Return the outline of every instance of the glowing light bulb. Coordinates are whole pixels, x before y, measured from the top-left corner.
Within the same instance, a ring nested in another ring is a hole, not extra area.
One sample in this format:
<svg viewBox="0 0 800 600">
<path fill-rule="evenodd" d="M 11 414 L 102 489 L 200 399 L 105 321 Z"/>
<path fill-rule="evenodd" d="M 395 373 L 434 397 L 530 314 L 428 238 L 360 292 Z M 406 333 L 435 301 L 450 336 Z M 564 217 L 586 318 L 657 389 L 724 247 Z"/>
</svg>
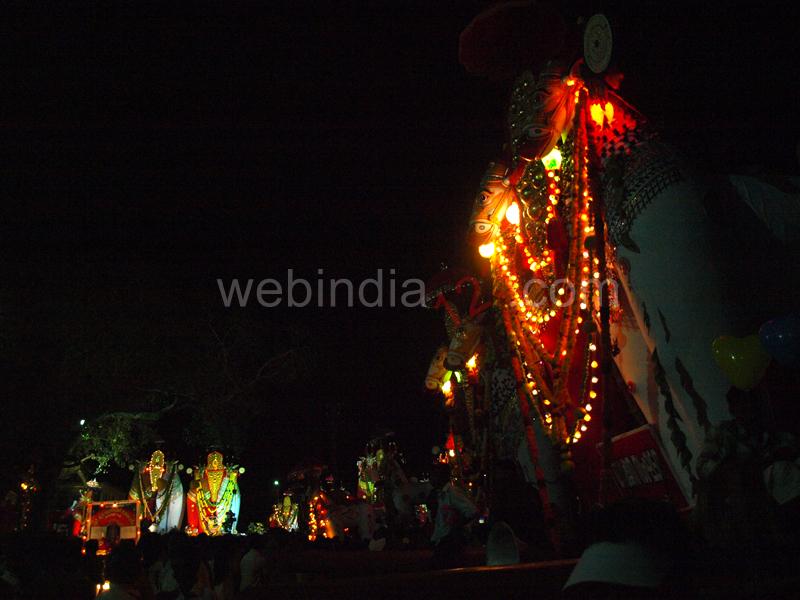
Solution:
<svg viewBox="0 0 800 600">
<path fill-rule="evenodd" d="M 519 225 L 520 221 L 520 212 L 519 205 L 514 201 L 507 209 L 505 213 L 505 217 L 508 222 L 513 225 Z"/>
<path fill-rule="evenodd" d="M 593 103 L 590 107 L 590 117 L 597 125 L 601 127 L 603 126 L 605 114 L 600 104 L 598 103 Z"/>
<path fill-rule="evenodd" d="M 466 367 L 471 370 L 475 369 L 477 364 L 477 355 L 473 355 L 466 363 Z"/>
<path fill-rule="evenodd" d="M 607 102 L 604 107 L 604 111 L 606 119 L 609 124 L 613 122 L 614 116 L 614 109 L 613 105 L 609 102 Z"/>
<path fill-rule="evenodd" d="M 442 392 L 446 395 L 450 394 L 452 390 L 452 385 L 450 380 L 449 380 L 445 382 L 444 382 L 441 387 Z"/>
<path fill-rule="evenodd" d="M 493 242 L 489 242 L 480 246 L 478 250 L 481 257 L 486 258 L 490 258 L 494 255 L 495 251 L 495 246 Z"/>
</svg>

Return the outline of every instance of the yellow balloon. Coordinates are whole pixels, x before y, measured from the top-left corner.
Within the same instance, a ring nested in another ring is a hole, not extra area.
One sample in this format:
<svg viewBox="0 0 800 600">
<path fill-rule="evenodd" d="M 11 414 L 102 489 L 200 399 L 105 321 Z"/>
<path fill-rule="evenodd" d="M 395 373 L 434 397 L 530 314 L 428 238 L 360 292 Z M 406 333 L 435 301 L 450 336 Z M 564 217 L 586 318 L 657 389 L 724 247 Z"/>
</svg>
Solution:
<svg viewBox="0 0 800 600">
<path fill-rule="evenodd" d="M 763 376 L 770 361 L 770 357 L 764 349 L 758 335 L 752 335 L 741 338 L 730 336 L 721 336 L 715 339 L 712 345 L 712 350 L 715 360 L 734 386 L 742 390 L 749 390 L 755 387 Z"/>
</svg>

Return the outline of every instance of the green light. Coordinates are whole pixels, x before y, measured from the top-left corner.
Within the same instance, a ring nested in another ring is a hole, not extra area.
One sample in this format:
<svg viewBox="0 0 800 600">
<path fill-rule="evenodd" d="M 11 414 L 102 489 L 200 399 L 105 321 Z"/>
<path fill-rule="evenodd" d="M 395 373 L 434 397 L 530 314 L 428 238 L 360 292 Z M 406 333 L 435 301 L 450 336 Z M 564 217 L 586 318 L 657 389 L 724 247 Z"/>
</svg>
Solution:
<svg viewBox="0 0 800 600">
<path fill-rule="evenodd" d="M 276 486 L 279 486 L 279 480 L 274 480 L 273 484 Z"/>
<path fill-rule="evenodd" d="M 541 159 L 545 169 L 550 170 L 555 170 L 560 168 L 562 160 L 562 156 L 560 152 L 556 146 L 548 154 Z"/>
<path fill-rule="evenodd" d="M 458 383 L 461 383 L 462 381 L 462 375 L 460 371 L 454 371 L 455 377 Z"/>
</svg>

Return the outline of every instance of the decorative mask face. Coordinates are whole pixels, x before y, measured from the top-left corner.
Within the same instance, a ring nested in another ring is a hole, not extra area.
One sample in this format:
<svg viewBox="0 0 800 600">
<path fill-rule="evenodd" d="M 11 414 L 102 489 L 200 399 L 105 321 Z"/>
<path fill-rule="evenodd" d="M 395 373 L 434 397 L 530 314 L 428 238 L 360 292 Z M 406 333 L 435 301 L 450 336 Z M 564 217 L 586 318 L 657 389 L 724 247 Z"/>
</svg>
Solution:
<svg viewBox="0 0 800 600">
<path fill-rule="evenodd" d="M 438 390 L 441 384 L 448 372 L 444 365 L 444 362 L 448 352 L 448 346 L 441 346 L 437 351 L 431 361 L 425 381 L 426 388 L 430 390 Z"/>
<path fill-rule="evenodd" d="M 480 190 L 476 196 L 470 221 L 469 240 L 472 245 L 479 246 L 487 243 L 498 229 L 507 208 L 514 198 L 514 193 L 513 189 L 504 185 L 504 179 L 507 169 L 505 165 L 498 163 L 490 163 L 482 182 Z"/>
<path fill-rule="evenodd" d="M 151 488 L 155 492 L 158 488 L 158 482 L 163 476 L 166 470 L 165 458 L 163 452 L 159 450 L 157 450 L 152 453 L 148 466 Z"/>
<path fill-rule="evenodd" d="M 480 342 L 482 331 L 482 326 L 473 319 L 468 319 L 460 326 L 451 340 L 447 356 L 444 362 L 445 367 L 451 370 L 456 370 L 463 369 L 467 360 L 474 354 Z"/>
<path fill-rule="evenodd" d="M 530 92 L 515 88 L 515 96 L 519 95 L 517 108 L 522 112 L 522 116 L 512 114 L 512 133 L 516 128 L 520 135 L 515 141 L 516 151 L 522 159 L 528 161 L 539 160 L 550 152 L 556 145 L 561 135 L 569 132 L 575 112 L 574 80 L 565 75 L 564 69 L 551 65 L 542 72 L 537 82 L 533 85 L 531 75 L 524 76 L 518 81 L 517 88 L 524 85 Z"/>
<path fill-rule="evenodd" d="M 217 451 L 209 453 L 207 460 L 207 470 L 218 470 L 222 468 L 223 462 L 223 455 Z"/>
</svg>

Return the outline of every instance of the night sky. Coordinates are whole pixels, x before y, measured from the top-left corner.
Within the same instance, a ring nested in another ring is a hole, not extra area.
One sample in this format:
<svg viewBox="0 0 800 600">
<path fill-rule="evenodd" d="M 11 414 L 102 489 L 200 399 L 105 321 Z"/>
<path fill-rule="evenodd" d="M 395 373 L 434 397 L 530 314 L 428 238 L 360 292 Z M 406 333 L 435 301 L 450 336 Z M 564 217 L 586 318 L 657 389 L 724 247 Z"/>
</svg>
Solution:
<svg viewBox="0 0 800 600">
<path fill-rule="evenodd" d="M 81 312 L 97 305 L 130 323 L 157 323 L 168 338 L 172 322 L 187 322 L 210 306 L 222 307 L 215 279 L 285 277 L 291 267 L 297 276 L 364 278 L 396 268 L 398 279 L 431 277 L 441 264 L 471 265 L 465 232 L 474 192 L 485 166 L 502 145 L 507 82 L 491 83 L 467 75 L 458 62 L 458 34 L 486 2 L 269 3 L 165 14 L 126 14 L 100 7 L 76 12 L 10 15 L 12 47 L 3 60 L 2 168 L 4 217 L 0 222 L 2 318 L 25 323 L 15 334 L 4 334 L 3 394 L 9 428 L 3 447 L 37 447 L 57 424 L 41 416 L 55 409 L 51 387 L 64 333 L 95 317 Z M 703 158 L 709 170 L 736 171 L 753 162 L 796 173 L 795 145 L 800 137 L 796 17 L 762 8 L 755 14 L 681 12 L 672 2 L 638 2 L 634 12 L 618 3 L 569 5 L 566 12 L 589 15 L 602 8 L 614 25 L 617 62 L 626 74 L 621 94 L 661 126 L 667 136 Z M 252 472 L 241 481 L 246 509 L 247 494 L 311 456 L 336 464 L 344 478 L 355 479 L 355 458 L 374 429 L 395 430 L 412 463 L 423 464 L 433 444 L 441 443 L 444 423 L 435 400 L 422 389 L 427 363 L 444 333 L 439 315 L 423 309 L 253 308 L 252 319 L 304 328 L 316 342 L 311 371 L 264 398 L 274 416 L 262 422 L 241 460 Z M 67 415 L 99 414 L 98 400 L 85 401 Z"/>
</svg>

